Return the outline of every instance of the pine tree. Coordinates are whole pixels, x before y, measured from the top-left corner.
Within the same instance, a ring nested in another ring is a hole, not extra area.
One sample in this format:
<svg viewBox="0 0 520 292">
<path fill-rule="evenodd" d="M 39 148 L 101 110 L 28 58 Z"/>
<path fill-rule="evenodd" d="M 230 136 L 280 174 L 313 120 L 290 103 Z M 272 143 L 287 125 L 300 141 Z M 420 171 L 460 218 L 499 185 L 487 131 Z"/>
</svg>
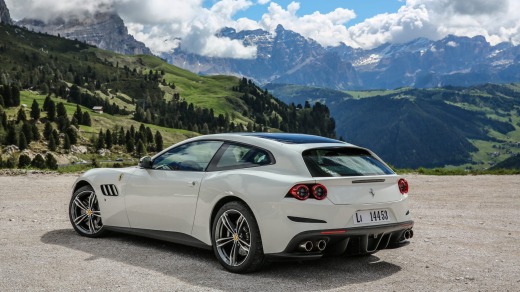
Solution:
<svg viewBox="0 0 520 292">
<path fill-rule="evenodd" d="M 97 141 L 96 148 L 98 150 L 103 149 L 105 145 L 104 137 L 105 139 L 105 137 L 103 133 L 102 128 L 99 132 Z"/>
<path fill-rule="evenodd" d="M 112 134 L 110 130 L 108 129 L 107 128 L 105 135 L 105 144 L 107 149 L 111 149 L 113 145 Z"/>
<path fill-rule="evenodd" d="M 40 135 L 39 130 L 37 126 L 35 124 L 31 123 L 30 126 L 31 126 L 32 140 L 33 141 L 38 141 L 40 139 Z"/>
<path fill-rule="evenodd" d="M 58 169 L 58 166 L 56 158 L 50 153 L 47 153 L 46 156 L 45 164 L 48 169 L 50 169 L 54 170 Z"/>
<path fill-rule="evenodd" d="M 48 144 L 48 149 L 51 151 L 56 151 L 57 148 L 56 141 L 53 135 L 50 135 L 50 138 Z"/>
<path fill-rule="evenodd" d="M 81 121 L 83 122 L 79 123 L 86 126 L 91 126 L 92 124 L 91 125 L 91 120 L 90 116 L 88 112 L 84 112 L 82 116 L 82 120 Z"/>
<path fill-rule="evenodd" d="M 67 117 L 67 112 L 65 107 L 63 103 L 64 102 L 59 102 L 57 106 L 57 110 L 56 111 L 58 119 L 60 117 Z"/>
<path fill-rule="evenodd" d="M 126 149 L 128 153 L 132 153 L 134 150 L 135 146 L 134 139 L 131 135 L 129 131 L 127 131 L 126 138 Z"/>
<path fill-rule="evenodd" d="M 74 119 L 75 117 L 76 119 L 80 124 L 83 118 L 83 116 L 81 108 L 78 103 L 76 110 L 73 115 Z"/>
<path fill-rule="evenodd" d="M 13 103 L 12 106 L 19 106 L 20 104 L 20 90 L 15 86 L 11 86 L 11 95 Z"/>
<path fill-rule="evenodd" d="M 5 144 L 8 145 L 17 145 L 18 143 L 16 134 L 16 130 L 15 126 L 13 122 L 10 122 L 7 127 L 7 134 L 5 138 Z"/>
<path fill-rule="evenodd" d="M 21 128 L 22 133 L 24 134 L 26 139 L 27 143 L 30 143 L 32 140 L 32 131 L 30 123 L 26 121 L 27 122 L 24 122 Z"/>
<path fill-rule="evenodd" d="M 42 109 L 44 110 L 42 111 L 48 111 L 49 104 L 52 100 L 51 99 L 50 93 L 49 95 L 47 95 L 44 101 Z"/>
<path fill-rule="evenodd" d="M 118 133 L 118 137 L 117 144 L 122 146 L 126 144 L 125 133 L 123 127 L 121 126 Z"/>
<path fill-rule="evenodd" d="M 25 111 L 26 110 L 22 107 L 21 106 L 17 114 L 17 116 L 16 123 L 23 122 L 27 121 L 27 117 Z"/>
<path fill-rule="evenodd" d="M 52 134 L 53 130 L 53 127 L 50 121 L 46 121 L 45 125 L 44 126 L 43 135 L 46 140 L 49 140 L 49 138 Z"/>
<path fill-rule="evenodd" d="M 5 129 L 7 129 L 7 116 L 6 112 L 3 112 L 1 116 L 1 126 Z"/>
<path fill-rule="evenodd" d="M 144 150 L 145 152 L 145 146 L 144 144 L 140 139 L 139 142 L 138 142 L 136 151 L 137 157 L 139 157 L 143 156 Z"/>
<path fill-rule="evenodd" d="M 50 121 L 55 121 L 56 117 L 56 107 L 54 101 L 50 100 L 47 107 L 47 119 Z"/>
<path fill-rule="evenodd" d="M 69 137 L 69 135 L 65 135 L 64 138 L 63 149 L 68 150 L 72 149 L 71 148 L 71 145 Z"/>
<path fill-rule="evenodd" d="M 44 169 L 45 167 L 45 161 L 41 154 L 37 154 L 33 159 L 31 162 L 31 166 L 32 166 L 39 169 Z"/>
<path fill-rule="evenodd" d="M 29 156 L 25 154 L 23 154 L 19 156 L 18 165 L 19 168 L 25 168 L 31 165 L 31 160 Z"/>
<path fill-rule="evenodd" d="M 41 112 L 39 106 L 38 102 L 34 99 L 33 98 L 33 103 L 32 103 L 30 115 L 33 120 L 38 120 L 40 117 Z"/>
<path fill-rule="evenodd" d="M 55 129 L 53 130 L 51 135 L 52 135 L 55 141 L 57 146 L 59 146 L 60 145 L 59 134 L 57 130 Z"/>
<path fill-rule="evenodd" d="M 163 139 L 161 134 L 158 130 L 155 135 L 155 151 L 157 151 L 158 152 L 163 150 Z"/>
<path fill-rule="evenodd" d="M 26 138 L 24 133 L 22 132 L 21 132 L 19 137 L 19 141 L 18 146 L 20 150 L 24 150 L 27 149 L 28 146 Z"/>
<path fill-rule="evenodd" d="M 79 129 L 79 121 L 75 118 L 77 117 L 73 117 L 70 122 L 70 124 L 78 129 Z"/>
<path fill-rule="evenodd" d="M 66 134 L 69 138 L 69 142 L 70 140 L 71 145 L 73 145 L 77 144 L 78 136 L 76 128 L 75 128 L 71 126 L 66 129 L 65 136 Z"/>
</svg>

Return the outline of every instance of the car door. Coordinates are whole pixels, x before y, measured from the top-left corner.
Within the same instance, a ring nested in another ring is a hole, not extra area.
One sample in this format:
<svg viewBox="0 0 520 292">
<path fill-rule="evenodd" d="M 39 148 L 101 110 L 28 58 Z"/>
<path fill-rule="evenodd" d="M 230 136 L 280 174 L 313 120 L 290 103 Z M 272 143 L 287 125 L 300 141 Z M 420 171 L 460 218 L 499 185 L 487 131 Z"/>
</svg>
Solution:
<svg viewBox="0 0 520 292">
<path fill-rule="evenodd" d="M 136 170 L 128 181 L 125 197 L 125 202 L 130 225 L 133 228 L 179 232 L 187 234 L 191 233 L 199 190 L 208 165 L 218 149 L 222 146 L 223 142 L 219 141 L 196 141 L 171 148 L 154 159 L 150 169 L 141 168 Z"/>
</svg>

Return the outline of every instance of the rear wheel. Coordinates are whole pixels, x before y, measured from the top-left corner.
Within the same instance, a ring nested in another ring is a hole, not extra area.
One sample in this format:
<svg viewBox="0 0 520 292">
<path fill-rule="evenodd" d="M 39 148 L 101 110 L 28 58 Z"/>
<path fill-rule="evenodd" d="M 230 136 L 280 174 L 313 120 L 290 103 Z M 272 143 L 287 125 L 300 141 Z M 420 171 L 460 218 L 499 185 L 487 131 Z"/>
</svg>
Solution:
<svg viewBox="0 0 520 292">
<path fill-rule="evenodd" d="M 219 209 L 213 221 L 212 232 L 213 230 L 212 239 L 213 249 L 217 258 L 224 268 L 232 272 L 239 273 L 247 273 L 257 271 L 264 265 L 265 259 L 262 243 L 258 226 L 256 221 L 250 209 L 244 204 L 240 202 L 235 201 L 227 203 Z"/>
<path fill-rule="evenodd" d="M 73 227 L 77 233 L 83 236 L 90 237 L 99 237 L 105 234 L 106 231 L 103 227 L 101 213 L 95 192 L 91 186 L 83 186 L 73 193 L 69 206 L 69 218 Z"/>
</svg>

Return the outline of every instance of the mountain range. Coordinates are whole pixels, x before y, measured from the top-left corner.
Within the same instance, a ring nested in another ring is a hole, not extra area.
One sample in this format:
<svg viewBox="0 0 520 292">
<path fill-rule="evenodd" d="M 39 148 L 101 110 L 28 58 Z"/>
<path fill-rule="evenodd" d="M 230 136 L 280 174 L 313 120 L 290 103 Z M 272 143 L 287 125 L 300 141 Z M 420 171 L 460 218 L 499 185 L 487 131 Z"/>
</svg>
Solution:
<svg viewBox="0 0 520 292">
<path fill-rule="evenodd" d="M 487 42 L 483 36 L 477 36 L 472 38 L 449 35 L 443 39 L 436 41 L 420 38 L 404 44 L 385 44 L 370 50 L 356 49 L 343 44 L 333 47 L 323 47 L 312 39 L 308 39 L 297 33 L 286 29 L 279 25 L 273 33 L 261 30 L 242 31 L 238 32 L 231 28 L 223 28 L 217 36 L 240 40 L 246 46 L 256 45 L 258 49 L 257 58 L 251 59 L 211 58 L 187 53 L 179 48 L 168 54 L 162 54 L 172 64 L 199 74 L 227 74 L 245 76 L 261 84 L 274 83 L 281 83 L 341 89 L 390 89 L 407 86 L 419 88 L 426 88 L 450 85 L 457 86 L 469 86 L 488 82 L 497 83 L 506 83 L 520 81 L 520 47 L 509 43 L 501 43 L 494 46 Z"/>
<path fill-rule="evenodd" d="M 244 46 L 257 46 L 257 57 L 252 59 L 244 59 L 209 57 L 189 53 L 180 46 L 172 51 L 159 55 L 171 64 L 201 75 L 231 75 L 251 79 L 261 85 L 272 83 L 293 84 L 344 90 L 391 89 L 402 87 L 429 88 L 449 85 L 456 86 L 468 86 L 486 83 L 507 83 L 520 81 L 520 46 L 516 46 L 511 43 L 502 43 L 492 46 L 482 35 L 470 38 L 451 35 L 436 41 L 420 38 L 407 43 L 388 43 L 372 49 L 353 48 L 342 43 L 337 46 L 325 47 L 313 40 L 278 25 L 274 32 L 259 29 L 238 31 L 232 28 L 223 28 L 217 33 L 218 37 L 241 41 Z M 116 13 L 108 12 L 67 19 L 59 18 L 46 22 L 34 19 L 23 19 L 15 24 L 32 30 L 79 40 L 100 48 L 124 54 L 152 54 L 150 49 L 130 35 L 122 19 Z M 6 11 L 0 14 L 1 19 L 10 20 L 5 4 L 0 0 L 0 11 Z"/>
</svg>

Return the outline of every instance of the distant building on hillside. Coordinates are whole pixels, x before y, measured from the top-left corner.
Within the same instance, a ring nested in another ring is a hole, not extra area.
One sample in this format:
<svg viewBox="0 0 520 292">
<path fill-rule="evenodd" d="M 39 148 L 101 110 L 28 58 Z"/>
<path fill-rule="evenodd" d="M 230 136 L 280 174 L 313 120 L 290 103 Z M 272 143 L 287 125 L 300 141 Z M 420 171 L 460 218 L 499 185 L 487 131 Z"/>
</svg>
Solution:
<svg viewBox="0 0 520 292">
<path fill-rule="evenodd" d="M 92 109 L 93 111 L 98 113 L 101 114 L 103 113 L 103 106 L 94 106 Z"/>
</svg>

